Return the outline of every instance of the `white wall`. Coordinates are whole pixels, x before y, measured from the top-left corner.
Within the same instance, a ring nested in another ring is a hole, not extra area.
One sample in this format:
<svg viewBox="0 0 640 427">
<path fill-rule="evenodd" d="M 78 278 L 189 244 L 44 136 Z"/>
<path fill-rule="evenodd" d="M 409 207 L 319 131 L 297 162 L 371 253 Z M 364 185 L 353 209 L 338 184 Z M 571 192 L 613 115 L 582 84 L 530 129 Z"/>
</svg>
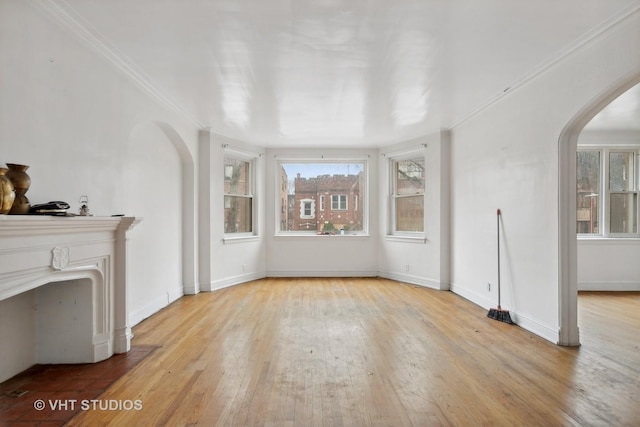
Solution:
<svg viewBox="0 0 640 427">
<path fill-rule="evenodd" d="M 583 239 L 578 241 L 578 289 L 593 291 L 640 291 L 640 244 L 640 239 Z"/>
<path fill-rule="evenodd" d="M 508 91 L 499 100 L 452 129 L 452 290 L 485 307 L 495 306 L 497 301 L 496 209 L 500 208 L 503 214 L 502 243 L 502 261 L 503 307 L 511 310 L 520 325 L 552 341 L 559 342 L 559 252 L 558 189 L 559 175 L 565 166 L 559 163 L 559 138 L 563 129 L 580 110 L 602 92 L 609 91 L 640 70 L 640 11 L 588 41 L 523 84 Z M 488 282 L 493 284 L 491 292 L 487 291 Z"/>
<path fill-rule="evenodd" d="M 266 252 L 266 271 L 268 276 L 376 276 L 378 272 L 377 258 L 379 237 L 379 214 L 377 210 L 379 193 L 378 186 L 378 149 L 344 149 L 322 148 L 288 149 L 268 149 L 265 156 L 266 178 L 266 222 L 265 226 Z M 277 158 L 297 158 L 308 159 L 319 158 L 323 156 L 329 158 L 368 158 L 368 206 L 373 207 L 369 212 L 369 236 L 276 236 L 276 203 L 278 199 L 275 194 L 276 184 L 279 174 L 277 167 Z"/>
<path fill-rule="evenodd" d="M 379 185 L 380 245 L 378 261 L 380 275 L 392 279 L 448 291 L 450 285 L 449 248 L 449 142 L 447 133 L 439 133 L 385 148 L 381 152 L 378 181 Z M 426 240 L 415 241 L 399 239 L 389 235 L 390 225 L 390 213 L 388 208 L 390 197 L 389 181 L 390 177 L 390 157 L 416 151 L 425 156 L 425 232 Z"/>
<path fill-rule="evenodd" d="M 578 279 L 578 289 L 596 291 L 640 291 L 640 265 L 637 261 L 640 257 L 640 239 L 634 238 L 616 239 L 592 237 L 578 239 L 577 251 Z M 620 130 L 615 131 L 589 130 L 585 129 L 579 136 L 578 144 L 592 144 L 600 146 L 613 146 L 636 145 L 640 144 L 640 131 Z"/>
<path fill-rule="evenodd" d="M 122 213 L 144 217 L 143 221 L 130 232 L 129 249 L 130 253 L 129 260 L 130 291 L 129 296 L 131 300 L 130 320 L 135 324 L 183 295 L 182 282 L 182 244 L 181 240 L 182 206 L 180 202 L 182 190 L 182 166 L 176 149 L 161 129 L 153 123 L 149 122 L 137 125 L 130 134 L 122 170 L 122 177 L 126 187 L 122 189 Z"/>
<path fill-rule="evenodd" d="M 143 221 L 129 233 L 130 260 L 134 263 L 130 271 L 130 317 L 134 324 L 182 294 L 184 224 L 193 224 L 193 205 L 189 218 L 182 215 L 185 198 L 184 183 L 190 181 L 193 193 L 193 168 L 186 170 L 197 152 L 197 131 L 194 125 L 167 107 L 137 85 L 101 53 L 99 48 L 82 39 L 30 2 L 5 2 L 0 3 L 0 162 L 28 164 L 32 183 L 27 195 L 33 204 L 63 199 L 71 204 L 71 212 L 78 212 L 80 195 L 88 195 L 91 213 L 95 215 L 125 214 L 145 217 Z"/>
<path fill-rule="evenodd" d="M 265 276 L 265 172 L 263 149 L 215 134 L 203 130 L 200 134 L 200 211 L 199 215 L 200 229 L 199 253 L 200 259 L 200 290 L 209 291 L 261 278 Z M 256 233 L 255 237 L 239 239 L 225 238 L 224 227 L 224 156 L 236 154 L 254 158 L 256 185 L 255 207 Z"/>
</svg>

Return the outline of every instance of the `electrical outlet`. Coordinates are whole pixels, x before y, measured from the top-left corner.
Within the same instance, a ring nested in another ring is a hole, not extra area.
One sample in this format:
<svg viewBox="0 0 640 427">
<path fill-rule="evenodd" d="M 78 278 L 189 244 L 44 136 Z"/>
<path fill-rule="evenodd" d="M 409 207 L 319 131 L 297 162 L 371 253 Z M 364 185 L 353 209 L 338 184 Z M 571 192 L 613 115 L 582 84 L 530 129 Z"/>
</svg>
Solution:
<svg viewBox="0 0 640 427">
<path fill-rule="evenodd" d="M 409 264 L 405 264 L 405 271 L 409 271 L 410 270 L 410 266 Z"/>
<path fill-rule="evenodd" d="M 490 292 L 491 290 L 491 283 L 487 283 L 487 291 Z"/>
<path fill-rule="evenodd" d="M 246 264 L 242 264 L 242 271 L 246 271 Z"/>
</svg>

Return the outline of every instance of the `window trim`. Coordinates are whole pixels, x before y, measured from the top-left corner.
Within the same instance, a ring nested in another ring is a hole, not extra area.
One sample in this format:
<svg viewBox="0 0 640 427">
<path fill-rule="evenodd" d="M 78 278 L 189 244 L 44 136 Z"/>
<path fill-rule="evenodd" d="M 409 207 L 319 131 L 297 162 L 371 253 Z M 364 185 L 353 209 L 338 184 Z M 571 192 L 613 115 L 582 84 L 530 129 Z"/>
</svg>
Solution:
<svg viewBox="0 0 640 427">
<path fill-rule="evenodd" d="M 599 196 L 602 200 L 598 209 L 600 233 L 577 233 L 578 240 L 595 240 L 636 239 L 640 238 L 640 145 L 609 145 L 587 144 L 579 144 L 577 148 L 577 152 L 584 151 L 596 151 L 600 153 L 600 174 L 599 178 L 600 192 Z M 611 232 L 611 194 L 636 194 L 636 233 L 623 233 Z M 626 191 L 612 191 L 610 188 L 610 155 L 613 152 L 626 152 L 634 154 L 634 183 L 635 189 Z M 577 223 L 577 216 L 575 220 Z"/>
<path fill-rule="evenodd" d="M 281 176 L 279 172 L 283 164 L 287 164 L 296 163 L 301 164 L 305 163 L 314 164 L 324 163 L 328 164 L 351 163 L 359 163 L 363 165 L 364 179 L 364 189 L 360 189 L 360 194 L 363 205 L 362 214 L 362 231 L 350 231 L 344 234 L 338 233 L 329 236 L 317 233 L 315 230 L 293 230 L 289 231 L 280 229 L 280 218 L 278 213 L 280 210 L 280 199 L 278 190 L 275 198 L 276 202 L 275 211 L 276 211 L 275 226 L 275 237 L 309 237 L 318 238 L 337 237 L 341 238 L 348 237 L 370 237 L 369 225 L 370 197 L 370 170 L 369 155 L 352 157 L 334 156 L 306 157 L 275 157 L 275 178 L 276 182 L 274 188 L 278 189 L 281 185 Z M 319 196 L 318 206 L 324 206 L 324 211 L 331 210 L 331 200 L 324 200 L 324 193 Z M 347 194 L 347 203 L 349 198 Z"/>
</svg>

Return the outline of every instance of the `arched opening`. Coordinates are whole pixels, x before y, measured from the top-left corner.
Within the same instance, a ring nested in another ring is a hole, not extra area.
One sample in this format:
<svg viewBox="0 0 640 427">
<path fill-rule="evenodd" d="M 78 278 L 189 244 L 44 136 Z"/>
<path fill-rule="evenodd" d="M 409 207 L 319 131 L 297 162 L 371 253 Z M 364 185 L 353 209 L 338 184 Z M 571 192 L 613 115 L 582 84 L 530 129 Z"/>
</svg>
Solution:
<svg viewBox="0 0 640 427">
<path fill-rule="evenodd" d="M 563 129 L 559 139 L 559 259 L 559 345 L 576 346 L 580 344 L 578 324 L 578 280 L 576 214 L 576 156 L 579 135 L 587 124 L 605 107 L 622 94 L 640 82 L 640 71 L 620 80 L 604 91 L 576 114 Z"/>
<path fill-rule="evenodd" d="M 146 124 L 157 127 L 176 150 L 179 160 L 181 169 L 180 190 L 180 195 L 178 200 L 171 201 L 181 205 L 181 266 L 182 286 L 185 294 L 195 294 L 199 292 L 196 273 L 197 269 L 196 258 L 196 224 L 195 220 L 196 204 L 196 188 L 195 169 L 193 156 L 184 140 L 179 134 L 174 127 L 167 123 L 160 121 L 154 121 Z M 135 128 L 146 125 L 142 123 Z"/>
<path fill-rule="evenodd" d="M 197 243 L 196 238 L 196 195 L 197 193 L 194 160 L 192 155 L 184 141 L 174 128 L 167 124 L 162 122 L 155 122 L 173 144 L 179 154 L 182 166 L 182 194 L 181 198 L 182 208 L 182 279 L 183 287 L 185 294 L 197 294 L 199 290 L 197 279 L 196 247 Z"/>
</svg>

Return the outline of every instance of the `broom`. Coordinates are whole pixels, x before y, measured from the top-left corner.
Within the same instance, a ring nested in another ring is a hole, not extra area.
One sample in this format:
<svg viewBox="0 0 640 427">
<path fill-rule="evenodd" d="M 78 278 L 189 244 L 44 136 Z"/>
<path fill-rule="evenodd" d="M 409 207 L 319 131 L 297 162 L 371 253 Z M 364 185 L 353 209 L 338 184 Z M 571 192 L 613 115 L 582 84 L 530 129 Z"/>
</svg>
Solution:
<svg viewBox="0 0 640 427">
<path fill-rule="evenodd" d="M 501 308 L 500 301 L 501 292 L 500 289 L 500 219 L 501 213 L 499 208 L 497 211 L 497 244 L 498 252 L 497 250 L 498 280 L 498 305 L 496 309 L 490 309 L 487 315 L 487 317 L 510 324 L 513 324 L 508 310 L 504 310 Z"/>
</svg>

